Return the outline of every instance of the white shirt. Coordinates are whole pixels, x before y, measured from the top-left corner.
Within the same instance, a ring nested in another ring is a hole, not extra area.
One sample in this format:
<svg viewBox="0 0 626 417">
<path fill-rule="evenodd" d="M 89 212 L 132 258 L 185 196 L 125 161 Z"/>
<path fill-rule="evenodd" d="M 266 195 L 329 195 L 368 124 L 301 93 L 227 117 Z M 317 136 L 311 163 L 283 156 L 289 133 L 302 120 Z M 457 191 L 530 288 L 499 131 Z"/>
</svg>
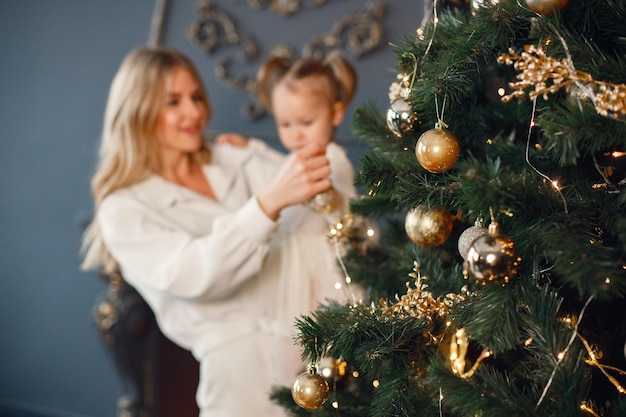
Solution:
<svg viewBox="0 0 626 417">
<path fill-rule="evenodd" d="M 200 379 L 196 397 L 201 417 L 286 417 L 284 410 L 269 399 L 273 379 L 269 335 L 260 329 L 267 327 L 266 318 L 258 314 L 261 303 L 276 303 L 276 298 L 265 299 L 260 291 L 259 274 L 267 257 L 270 242 L 278 227 L 261 209 L 252 194 L 247 170 L 241 169 L 249 158 L 237 156 L 242 166 L 228 165 L 219 149 L 214 149 L 214 163 L 202 167 L 217 197 L 213 200 L 155 175 L 139 183 L 112 193 L 102 201 L 97 214 L 98 223 L 106 246 L 118 262 L 123 276 L 142 296 L 151 307 L 163 333 L 174 342 L 191 351 L 200 363 Z"/>
<path fill-rule="evenodd" d="M 278 225 L 264 214 L 251 194 L 247 178 L 234 167 L 223 166 L 216 163 L 204 166 L 204 173 L 208 177 L 217 198 L 213 200 L 155 175 L 130 187 L 116 191 L 101 202 L 97 217 L 105 244 L 120 265 L 124 279 L 134 286 L 151 307 L 162 330 L 172 340 L 200 357 L 208 350 L 235 337 L 242 332 L 251 331 L 250 309 L 248 305 L 252 296 L 250 291 L 267 255 L 270 241 Z M 219 162 L 219 149 L 214 154 Z"/>
</svg>

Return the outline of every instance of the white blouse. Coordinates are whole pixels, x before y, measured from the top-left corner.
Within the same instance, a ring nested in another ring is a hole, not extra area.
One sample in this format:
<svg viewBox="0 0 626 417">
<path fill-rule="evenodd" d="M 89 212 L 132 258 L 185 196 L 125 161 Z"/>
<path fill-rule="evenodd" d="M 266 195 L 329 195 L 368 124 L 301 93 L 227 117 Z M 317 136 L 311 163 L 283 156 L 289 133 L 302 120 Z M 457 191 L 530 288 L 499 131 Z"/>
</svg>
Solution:
<svg viewBox="0 0 626 417">
<path fill-rule="evenodd" d="M 267 256 L 270 241 L 278 226 L 260 208 L 256 199 L 251 197 L 250 184 L 244 170 L 220 164 L 220 151 L 215 149 L 215 163 L 204 166 L 204 172 L 211 184 L 216 195 L 216 201 L 155 175 L 135 185 L 115 192 L 103 200 L 97 214 L 98 223 L 106 246 L 119 263 L 124 279 L 135 287 L 152 309 L 163 333 L 181 346 L 192 351 L 196 357 L 200 357 L 209 350 L 258 327 L 252 305 L 257 302 L 254 294 L 257 276 Z"/>
</svg>

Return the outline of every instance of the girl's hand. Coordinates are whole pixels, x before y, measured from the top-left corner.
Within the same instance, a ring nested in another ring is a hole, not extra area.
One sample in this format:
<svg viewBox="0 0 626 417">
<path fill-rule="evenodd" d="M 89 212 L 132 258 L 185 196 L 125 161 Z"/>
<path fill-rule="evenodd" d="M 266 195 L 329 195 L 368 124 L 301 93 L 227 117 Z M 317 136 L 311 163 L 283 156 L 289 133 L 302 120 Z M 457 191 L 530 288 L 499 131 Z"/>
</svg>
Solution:
<svg viewBox="0 0 626 417">
<path fill-rule="evenodd" d="M 330 170 L 329 162 L 324 153 L 325 148 L 317 144 L 311 144 L 290 154 L 288 158 L 275 178 L 258 196 L 258 202 L 263 211 L 273 220 L 277 219 L 282 209 L 288 206 L 304 202 L 321 192 L 327 190 L 332 186 L 329 178 Z"/>
</svg>

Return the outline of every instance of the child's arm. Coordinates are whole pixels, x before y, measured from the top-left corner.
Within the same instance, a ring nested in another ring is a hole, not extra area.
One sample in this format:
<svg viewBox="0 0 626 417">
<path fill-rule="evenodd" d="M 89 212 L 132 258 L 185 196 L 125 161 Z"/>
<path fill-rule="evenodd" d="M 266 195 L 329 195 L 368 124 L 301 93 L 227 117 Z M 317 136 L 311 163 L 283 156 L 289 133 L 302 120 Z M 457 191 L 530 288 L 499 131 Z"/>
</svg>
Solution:
<svg viewBox="0 0 626 417">
<path fill-rule="evenodd" d="M 242 147 L 247 148 L 252 151 L 263 157 L 280 162 L 284 161 L 286 155 L 268 145 L 265 141 L 257 138 L 247 138 L 240 134 L 228 132 L 217 135 L 214 142 L 218 145 L 229 145 L 235 147 Z"/>
</svg>

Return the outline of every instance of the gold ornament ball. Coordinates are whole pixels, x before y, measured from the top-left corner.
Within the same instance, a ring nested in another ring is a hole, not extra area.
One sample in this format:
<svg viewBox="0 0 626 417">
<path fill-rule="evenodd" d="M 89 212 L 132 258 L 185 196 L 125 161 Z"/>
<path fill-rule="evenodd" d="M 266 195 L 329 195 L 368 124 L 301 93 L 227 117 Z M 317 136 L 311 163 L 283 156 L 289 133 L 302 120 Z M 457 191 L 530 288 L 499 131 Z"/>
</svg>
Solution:
<svg viewBox="0 0 626 417">
<path fill-rule="evenodd" d="M 321 406 L 327 401 L 329 393 L 329 385 L 326 379 L 322 375 L 310 370 L 305 372 L 304 372 L 298 376 L 292 388 L 292 397 L 296 404 L 301 407 L 307 409 L 315 409 Z"/>
<path fill-rule="evenodd" d="M 531 10 L 537 13 L 547 16 L 551 16 L 555 10 L 562 10 L 568 5 L 568 0 L 526 0 L 526 3 Z"/>
<path fill-rule="evenodd" d="M 504 285 L 509 282 L 511 278 L 517 274 L 517 270 L 521 260 L 517 253 L 516 245 L 511 239 L 504 235 L 500 234 L 498 228 L 491 224 L 489 227 L 489 233 L 479 237 L 473 241 L 467 253 L 467 258 L 465 263 L 466 271 L 472 278 L 474 282 L 484 286 L 490 284 Z"/>
<path fill-rule="evenodd" d="M 424 209 L 419 206 L 408 212 L 405 219 L 405 230 L 408 236 L 416 245 L 424 247 L 435 247 L 444 243 L 451 234 L 453 226 L 453 218 L 450 213 L 446 210 L 439 208 Z"/>
<path fill-rule="evenodd" d="M 454 166 L 460 156 L 460 146 L 456 137 L 448 130 L 441 128 L 435 128 L 427 131 L 422 134 L 416 143 L 415 152 L 418 161 L 423 168 L 432 173 L 441 173 L 448 170 Z"/>
<path fill-rule="evenodd" d="M 386 116 L 386 121 L 389 128 L 397 137 L 401 137 L 405 134 L 410 133 L 414 131 L 414 126 L 419 123 L 418 118 L 411 106 L 405 99 L 400 98 L 395 100 L 391 103 Z"/>
</svg>

